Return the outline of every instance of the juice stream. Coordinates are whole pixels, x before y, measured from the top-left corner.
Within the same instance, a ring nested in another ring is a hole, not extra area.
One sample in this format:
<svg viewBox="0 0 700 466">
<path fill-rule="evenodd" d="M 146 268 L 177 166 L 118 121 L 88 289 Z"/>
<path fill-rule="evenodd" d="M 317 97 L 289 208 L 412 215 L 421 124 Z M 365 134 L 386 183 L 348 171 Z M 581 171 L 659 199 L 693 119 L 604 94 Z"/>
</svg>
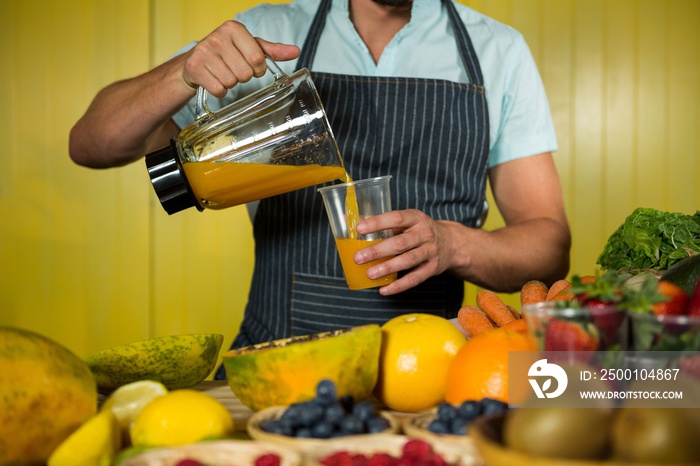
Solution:
<svg viewBox="0 0 700 466">
<path fill-rule="evenodd" d="M 348 239 L 357 239 L 356 225 L 357 225 L 359 217 L 359 206 L 358 208 L 356 193 L 354 185 L 350 185 L 347 190 L 345 204 L 345 210 L 348 232 Z M 345 183 L 349 183 L 353 181 L 347 170 L 341 180 Z"/>
</svg>

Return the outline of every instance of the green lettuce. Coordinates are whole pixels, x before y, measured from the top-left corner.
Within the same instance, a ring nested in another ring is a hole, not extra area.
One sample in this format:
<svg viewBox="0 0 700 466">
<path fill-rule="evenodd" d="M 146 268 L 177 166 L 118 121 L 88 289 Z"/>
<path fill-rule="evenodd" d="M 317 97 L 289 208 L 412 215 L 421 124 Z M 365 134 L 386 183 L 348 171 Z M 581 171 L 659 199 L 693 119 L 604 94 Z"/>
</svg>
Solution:
<svg viewBox="0 0 700 466">
<path fill-rule="evenodd" d="M 609 238 L 597 262 L 604 270 L 625 270 L 633 273 L 645 270 L 666 270 L 675 263 L 692 255 L 700 254 L 700 210 L 693 215 L 665 212 L 650 208 L 637 208 Z"/>
</svg>

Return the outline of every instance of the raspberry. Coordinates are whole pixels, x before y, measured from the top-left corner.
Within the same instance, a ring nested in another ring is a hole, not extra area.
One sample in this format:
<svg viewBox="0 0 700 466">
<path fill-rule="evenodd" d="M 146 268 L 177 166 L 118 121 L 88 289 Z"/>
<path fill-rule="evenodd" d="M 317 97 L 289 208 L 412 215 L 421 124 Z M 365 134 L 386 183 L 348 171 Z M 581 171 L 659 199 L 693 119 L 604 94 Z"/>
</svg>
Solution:
<svg viewBox="0 0 700 466">
<path fill-rule="evenodd" d="M 363 454 L 359 453 L 352 455 L 353 462 L 354 466 L 368 466 L 369 462 L 368 458 Z"/>
<path fill-rule="evenodd" d="M 396 458 L 386 453 L 375 453 L 370 457 L 368 466 L 394 466 L 397 462 Z"/>
<path fill-rule="evenodd" d="M 352 455 L 346 451 L 340 451 L 324 458 L 320 462 L 325 466 L 354 466 Z"/>
<path fill-rule="evenodd" d="M 430 458 L 425 461 L 425 465 L 428 466 L 447 466 L 447 463 L 445 459 L 439 454 L 435 453 Z"/>
<path fill-rule="evenodd" d="M 184 459 L 179 461 L 174 465 L 176 466 L 204 466 L 200 462 L 194 459 L 187 458 L 189 459 Z"/>
<path fill-rule="evenodd" d="M 280 456 L 274 453 L 267 453 L 269 454 L 264 454 L 256 458 L 254 464 L 256 466 L 279 466 L 281 462 Z"/>
<path fill-rule="evenodd" d="M 430 457 L 433 452 L 432 448 L 430 444 L 422 440 L 416 439 L 409 439 L 404 445 L 402 449 L 402 459 L 417 458 L 424 459 Z"/>
</svg>

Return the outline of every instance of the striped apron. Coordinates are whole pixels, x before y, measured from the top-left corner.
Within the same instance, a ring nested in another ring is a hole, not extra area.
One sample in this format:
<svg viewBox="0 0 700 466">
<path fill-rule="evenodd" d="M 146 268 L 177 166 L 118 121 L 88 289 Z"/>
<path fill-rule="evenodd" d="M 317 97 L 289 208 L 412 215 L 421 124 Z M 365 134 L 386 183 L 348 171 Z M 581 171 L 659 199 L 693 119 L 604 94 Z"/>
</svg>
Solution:
<svg viewBox="0 0 700 466">
<path fill-rule="evenodd" d="M 489 122 L 481 69 L 469 36 L 451 0 L 444 1 L 470 83 L 466 84 L 437 79 L 353 76 L 311 72 L 326 110 L 348 172 L 354 180 L 392 174 L 392 204 L 395 209 L 419 209 L 434 219 L 449 219 L 470 226 L 478 226 L 484 203 L 489 139 Z M 261 200 L 253 223 L 256 259 L 249 299 L 239 333 L 231 347 L 239 347 L 280 338 L 372 323 L 381 324 L 395 316 L 411 312 L 422 312 L 453 318 L 461 306 L 465 282 L 447 273 L 433 277 L 420 285 L 397 295 L 384 297 L 375 289 L 350 291 L 347 287 L 321 197 L 316 186 Z M 310 69 L 332 0 L 322 0 L 298 60 L 298 67 Z"/>
</svg>

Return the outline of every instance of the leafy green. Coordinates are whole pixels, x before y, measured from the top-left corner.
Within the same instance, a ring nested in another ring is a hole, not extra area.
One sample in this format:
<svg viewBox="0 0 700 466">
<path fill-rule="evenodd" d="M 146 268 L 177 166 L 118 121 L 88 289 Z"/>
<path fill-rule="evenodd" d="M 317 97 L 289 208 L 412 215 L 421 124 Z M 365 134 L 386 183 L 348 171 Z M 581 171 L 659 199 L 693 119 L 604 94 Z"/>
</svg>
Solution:
<svg viewBox="0 0 700 466">
<path fill-rule="evenodd" d="M 693 215 L 679 213 L 665 212 L 650 208 L 637 208 L 609 238 L 596 262 L 605 270 L 625 270 L 633 273 L 644 270 L 666 270 L 675 263 L 692 255 L 700 253 L 700 210 Z"/>
</svg>

